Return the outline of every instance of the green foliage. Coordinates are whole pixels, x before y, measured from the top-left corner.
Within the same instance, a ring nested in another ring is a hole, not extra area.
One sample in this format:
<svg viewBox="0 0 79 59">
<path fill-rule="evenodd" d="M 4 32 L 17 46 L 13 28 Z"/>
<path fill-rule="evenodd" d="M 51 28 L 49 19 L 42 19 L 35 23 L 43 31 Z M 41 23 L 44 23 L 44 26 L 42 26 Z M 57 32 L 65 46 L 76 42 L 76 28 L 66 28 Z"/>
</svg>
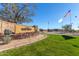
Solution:
<svg viewBox="0 0 79 59">
<path fill-rule="evenodd" d="M 4 35 L 3 40 L 4 45 L 5 44 L 9 43 L 12 39 L 10 35 Z"/>
<path fill-rule="evenodd" d="M 70 39 L 70 37 L 68 41 L 68 37 L 66 41 L 65 38 L 61 35 L 47 35 L 49 36 L 45 39 L 40 41 L 27 46 L 23 46 L 18 48 L 11 49 L 6 51 L 1 52 L 0 55 L 6 55 L 11 56 L 9 55 L 16 56 L 79 56 L 79 37 L 77 36 L 72 36 L 75 37 Z"/>
<path fill-rule="evenodd" d="M 62 26 L 63 29 L 67 31 L 72 31 L 72 25 L 66 25 Z"/>
<path fill-rule="evenodd" d="M 11 35 L 12 33 L 12 31 L 8 29 L 5 29 L 4 31 L 4 35 Z"/>
<path fill-rule="evenodd" d="M 3 39 L 2 39 L 4 44 L 9 43 L 12 39 L 11 35 L 12 33 L 10 30 L 6 29 L 4 31 L 4 35 Z"/>
</svg>

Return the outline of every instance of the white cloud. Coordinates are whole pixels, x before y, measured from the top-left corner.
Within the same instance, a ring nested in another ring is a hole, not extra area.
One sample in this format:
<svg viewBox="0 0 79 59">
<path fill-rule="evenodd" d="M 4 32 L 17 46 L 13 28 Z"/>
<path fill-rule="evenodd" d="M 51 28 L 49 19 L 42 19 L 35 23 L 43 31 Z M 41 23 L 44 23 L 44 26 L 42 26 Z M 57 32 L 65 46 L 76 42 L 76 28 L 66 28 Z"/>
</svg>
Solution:
<svg viewBox="0 0 79 59">
<path fill-rule="evenodd" d="M 79 28 L 77 27 L 72 27 L 72 29 L 77 30 L 79 30 Z"/>
</svg>

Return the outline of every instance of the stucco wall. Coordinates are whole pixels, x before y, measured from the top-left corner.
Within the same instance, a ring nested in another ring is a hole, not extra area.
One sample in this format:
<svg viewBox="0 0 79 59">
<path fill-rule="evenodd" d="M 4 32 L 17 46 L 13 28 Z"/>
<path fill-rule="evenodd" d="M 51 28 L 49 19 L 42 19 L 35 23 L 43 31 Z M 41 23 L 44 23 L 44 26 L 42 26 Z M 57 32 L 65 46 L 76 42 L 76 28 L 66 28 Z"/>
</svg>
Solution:
<svg viewBox="0 0 79 59">
<path fill-rule="evenodd" d="M 10 22 L 0 20 L 0 33 L 2 33 L 3 34 L 5 29 L 8 29 L 12 31 L 12 32 L 19 33 L 31 32 L 35 32 L 36 28 L 32 27 L 33 26 L 28 26 L 20 25 Z M 26 29 L 27 30 L 22 30 L 22 29 Z M 28 30 L 29 27 L 30 30 Z"/>
<path fill-rule="evenodd" d="M 4 30 L 7 29 L 11 30 L 13 33 L 15 28 L 15 23 L 13 23 L 5 21 L 0 20 L 0 33 L 4 33 Z"/>
<path fill-rule="evenodd" d="M 1 23 L 2 23 L 0 19 L 0 34 L 1 32 Z"/>
<path fill-rule="evenodd" d="M 21 33 L 30 32 L 34 32 L 35 31 L 34 27 L 30 26 L 26 26 L 20 25 L 16 25 L 16 33 Z M 26 29 L 28 28 L 32 30 L 23 30 L 21 30 L 25 28 Z"/>
</svg>

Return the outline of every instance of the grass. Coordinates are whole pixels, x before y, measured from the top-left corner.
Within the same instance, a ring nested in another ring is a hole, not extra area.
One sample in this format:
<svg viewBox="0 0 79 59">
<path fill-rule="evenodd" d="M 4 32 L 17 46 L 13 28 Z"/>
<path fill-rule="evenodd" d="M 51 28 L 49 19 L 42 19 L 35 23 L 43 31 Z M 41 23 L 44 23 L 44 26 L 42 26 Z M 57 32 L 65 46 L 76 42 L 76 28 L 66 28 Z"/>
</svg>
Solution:
<svg viewBox="0 0 79 59">
<path fill-rule="evenodd" d="M 74 36 L 60 35 L 51 35 L 53 34 L 49 35 L 48 36 L 46 39 L 40 41 L 27 46 L 23 46 L 18 48 L 12 49 L 10 49 L 6 51 L 0 52 L 0 55 L 3 56 L 79 56 L 79 37 L 78 36 Z"/>
</svg>

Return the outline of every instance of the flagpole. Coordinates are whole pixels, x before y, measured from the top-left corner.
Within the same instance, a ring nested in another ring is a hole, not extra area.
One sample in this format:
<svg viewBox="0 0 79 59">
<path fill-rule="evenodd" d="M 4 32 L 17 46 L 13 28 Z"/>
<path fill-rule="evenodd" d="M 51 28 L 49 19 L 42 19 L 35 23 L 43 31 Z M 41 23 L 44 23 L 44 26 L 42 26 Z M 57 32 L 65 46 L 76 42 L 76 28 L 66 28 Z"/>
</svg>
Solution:
<svg viewBox="0 0 79 59">
<path fill-rule="evenodd" d="M 63 20 L 62 23 L 62 33 L 64 33 L 63 24 Z"/>
<path fill-rule="evenodd" d="M 71 11 L 70 13 L 70 26 L 71 24 Z"/>
<path fill-rule="evenodd" d="M 48 22 L 48 32 L 49 30 L 49 20 Z"/>
<path fill-rule="evenodd" d="M 71 18 L 71 11 L 70 13 L 70 27 L 71 25 L 70 31 L 72 29 L 72 25 Z"/>
</svg>

